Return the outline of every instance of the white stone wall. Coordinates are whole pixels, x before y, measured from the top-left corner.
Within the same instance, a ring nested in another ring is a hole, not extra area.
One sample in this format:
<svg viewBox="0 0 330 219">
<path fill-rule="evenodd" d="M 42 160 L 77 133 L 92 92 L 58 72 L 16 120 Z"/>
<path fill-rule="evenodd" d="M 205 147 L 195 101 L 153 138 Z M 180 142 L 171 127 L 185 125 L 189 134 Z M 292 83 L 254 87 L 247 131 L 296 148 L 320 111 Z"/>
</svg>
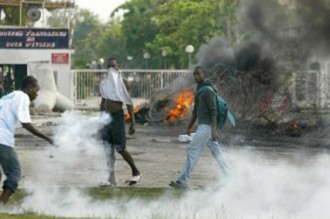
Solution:
<svg viewBox="0 0 330 219">
<path fill-rule="evenodd" d="M 71 55 L 73 52 L 73 50 L 65 49 L 57 49 L 52 50 L 46 49 L 0 49 L 0 64 L 7 64 L 11 65 L 18 64 L 24 64 L 28 65 L 29 63 L 33 63 L 42 62 L 46 65 L 49 65 L 53 70 L 57 72 L 57 82 L 58 91 L 65 96 L 71 100 L 73 100 L 73 94 L 74 90 L 73 85 L 73 76 L 71 72 Z M 52 64 L 52 53 L 69 53 L 69 64 Z M 31 74 L 30 73 L 29 67 L 27 74 Z"/>
</svg>

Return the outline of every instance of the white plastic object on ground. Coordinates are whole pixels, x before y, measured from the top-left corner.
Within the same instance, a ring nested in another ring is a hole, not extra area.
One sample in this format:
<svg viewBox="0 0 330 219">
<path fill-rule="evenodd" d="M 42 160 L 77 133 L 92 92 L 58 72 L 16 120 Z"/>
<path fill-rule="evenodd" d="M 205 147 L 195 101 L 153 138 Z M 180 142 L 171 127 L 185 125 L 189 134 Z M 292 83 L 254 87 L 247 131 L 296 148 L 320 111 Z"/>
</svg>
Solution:
<svg viewBox="0 0 330 219">
<path fill-rule="evenodd" d="M 196 133 L 191 133 L 190 135 L 184 134 L 178 136 L 178 140 L 181 142 L 185 143 L 186 142 L 190 142 L 193 138 L 195 134 Z"/>
</svg>

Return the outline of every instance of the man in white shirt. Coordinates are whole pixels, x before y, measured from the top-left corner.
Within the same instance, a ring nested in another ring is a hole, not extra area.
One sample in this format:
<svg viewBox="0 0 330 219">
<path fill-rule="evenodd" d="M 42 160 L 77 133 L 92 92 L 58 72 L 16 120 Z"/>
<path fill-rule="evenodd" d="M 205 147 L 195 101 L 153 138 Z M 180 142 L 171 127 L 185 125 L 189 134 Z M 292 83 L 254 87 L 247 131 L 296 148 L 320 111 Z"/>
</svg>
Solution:
<svg viewBox="0 0 330 219">
<path fill-rule="evenodd" d="M 132 135 L 135 131 L 135 123 L 133 105 L 132 100 L 127 90 L 128 84 L 123 79 L 120 74 L 117 62 L 115 58 L 109 58 L 109 75 L 100 83 L 100 92 L 102 97 L 100 110 L 110 114 L 111 120 L 109 124 L 105 125 L 101 131 L 102 138 L 106 154 L 109 175 L 108 182 L 99 186 L 112 186 L 116 185 L 114 170 L 115 156 L 115 150 L 119 153 L 130 166 L 132 170 L 132 177 L 129 181 L 130 185 L 136 184 L 141 179 L 141 175 L 135 164 L 134 160 L 126 148 L 125 118 L 123 108 L 123 104 L 126 104 L 131 120 L 131 123 L 129 127 L 129 134 Z"/>
<path fill-rule="evenodd" d="M 32 125 L 29 110 L 30 101 L 33 101 L 37 97 L 37 93 L 39 90 L 38 80 L 31 76 L 26 76 L 22 82 L 22 91 L 16 91 L 4 96 L 0 100 L 0 164 L 6 177 L 3 186 L 3 190 L 0 199 L 0 204 L 6 204 L 9 198 L 15 191 L 17 189 L 21 174 L 20 166 L 15 149 L 15 142 L 14 135 L 16 126 L 18 122 L 22 124 L 22 127 L 26 129 L 33 134 L 44 139 L 53 145 L 53 140 L 39 131 Z"/>
</svg>

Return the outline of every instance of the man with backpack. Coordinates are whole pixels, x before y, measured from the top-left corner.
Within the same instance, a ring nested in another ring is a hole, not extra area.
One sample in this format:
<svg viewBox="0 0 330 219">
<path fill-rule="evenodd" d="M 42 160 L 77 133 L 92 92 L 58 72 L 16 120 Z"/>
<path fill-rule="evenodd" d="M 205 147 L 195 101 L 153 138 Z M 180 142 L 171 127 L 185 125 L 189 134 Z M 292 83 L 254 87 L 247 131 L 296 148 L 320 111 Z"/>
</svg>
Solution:
<svg viewBox="0 0 330 219">
<path fill-rule="evenodd" d="M 222 150 L 218 142 L 218 135 L 217 131 L 218 127 L 217 122 L 218 111 L 216 90 L 211 82 L 205 80 L 205 70 L 201 66 L 197 66 L 194 70 L 193 76 L 197 85 L 197 89 L 194 107 L 191 119 L 187 129 L 187 135 L 191 134 L 194 123 L 198 120 L 198 125 L 196 133 L 186 149 L 186 161 L 181 174 L 176 181 L 173 181 L 168 185 L 175 188 L 188 188 L 188 180 L 194 167 L 198 160 L 205 146 L 208 146 L 213 156 L 226 176 L 229 176 L 229 169 L 230 169 Z"/>
</svg>

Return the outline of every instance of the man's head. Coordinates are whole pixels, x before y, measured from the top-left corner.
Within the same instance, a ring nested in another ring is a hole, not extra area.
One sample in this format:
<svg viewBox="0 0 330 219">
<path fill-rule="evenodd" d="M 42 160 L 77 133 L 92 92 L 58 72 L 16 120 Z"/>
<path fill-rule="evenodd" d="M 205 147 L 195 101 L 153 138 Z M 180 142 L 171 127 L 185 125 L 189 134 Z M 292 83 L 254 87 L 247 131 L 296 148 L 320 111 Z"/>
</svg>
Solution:
<svg viewBox="0 0 330 219">
<path fill-rule="evenodd" d="M 31 102 L 32 101 L 35 100 L 38 95 L 38 92 L 40 88 L 38 84 L 38 83 L 37 79 L 32 76 L 27 76 L 23 79 L 22 84 L 22 88 L 21 86 L 22 91 L 26 93 L 29 97 Z"/>
<path fill-rule="evenodd" d="M 119 66 L 117 62 L 116 58 L 112 57 L 108 59 L 108 68 L 112 67 L 113 68 L 117 70 L 119 69 Z"/>
<path fill-rule="evenodd" d="M 195 67 L 193 74 L 195 82 L 199 84 L 199 83 L 203 83 L 205 79 L 205 75 L 206 71 L 205 70 L 202 66 L 199 66 Z"/>
</svg>

